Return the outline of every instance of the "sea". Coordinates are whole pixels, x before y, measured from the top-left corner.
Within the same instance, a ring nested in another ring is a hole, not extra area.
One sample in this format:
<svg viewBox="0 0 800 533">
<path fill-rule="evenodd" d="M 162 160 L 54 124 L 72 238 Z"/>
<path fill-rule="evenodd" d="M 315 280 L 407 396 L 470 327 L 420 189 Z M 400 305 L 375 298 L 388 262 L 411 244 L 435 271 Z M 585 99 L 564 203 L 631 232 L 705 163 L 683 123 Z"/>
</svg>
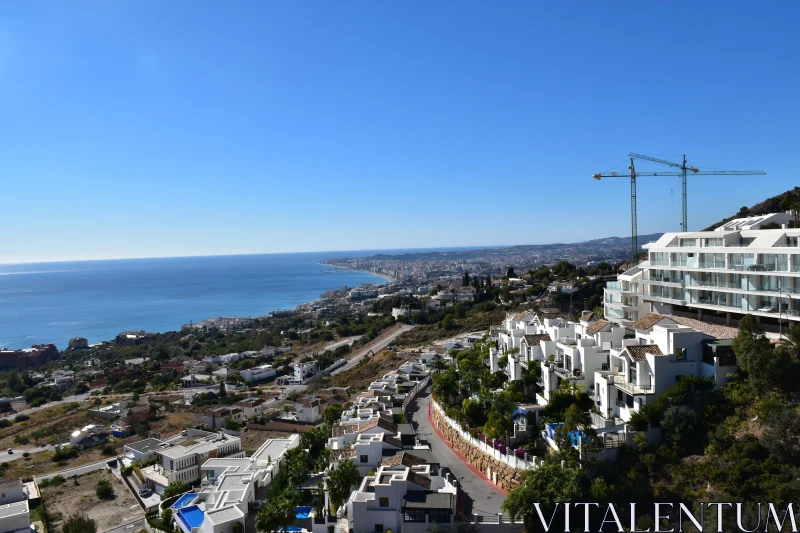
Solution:
<svg viewBox="0 0 800 533">
<path fill-rule="evenodd" d="M 364 283 L 385 283 L 385 279 L 366 272 L 340 270 L 333 266 L 319 265 L 320 260 L 386 253 L 405 253 L 417 250 L 383 251 L 302 253 L 62 262 L 32 264 L 0 265 L 0 348 L 16 349 L 29 347 L 33 344 L 54 343 L 60 349 L 66 349 L 69 338 L 84 337 L 91 343 L 113 339 L 118 333 L 129 330 L 160 332 L 178 330 L 184 324 L 218 316 L 257 317 L 276 310 L 292 309 L 301 304 L 315 300 L 327 290 L 358 286 Z"/>
</svg>

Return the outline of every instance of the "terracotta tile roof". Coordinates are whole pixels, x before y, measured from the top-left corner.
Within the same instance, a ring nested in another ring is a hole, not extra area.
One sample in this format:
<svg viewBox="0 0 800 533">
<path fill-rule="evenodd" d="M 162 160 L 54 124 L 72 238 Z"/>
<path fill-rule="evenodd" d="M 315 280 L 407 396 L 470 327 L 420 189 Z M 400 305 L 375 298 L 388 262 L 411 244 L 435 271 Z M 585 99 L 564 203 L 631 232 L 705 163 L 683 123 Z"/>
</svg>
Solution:
<svg viewBox="0 0 800 533">
<path fill-rule="evenodd" d="M 542 308 L 538 311 L 542 314 L 549 315 L 557 314 L 561 314 L 561 311 L 557 308 Z"/>
<path fill-rule="evenodd" d="M 590 322 L 599 318 L 594 312 L 589 312 L 581 317 L 580 320 L 582 322 Z"/>
<path fill-rule="evenodd" d="M 512 320 L 517 321 L 519 321 L 523 319 L 531 314 L 531 311 L 524 311 L 519 313 L 518 313 L 512 317 Z"/>
<path fill-rule="evenodd" d="M 381 428 L 391 432 L 396 435 L 398 431 L 398 426 L 392 422 L 389 422 L 380 418 L 376 421 L 376 425 Z"/>
<path fill-rule="evenodd" d="M 589 327 L 585 330 L 590 334 L 596 334 L 609 325 L 608 321 L 601 319 Z"/>
<path fill-rule="evenodd" d="M 343 425 L 335 426 L 332 429 L 332 436 L 337 437 L 342 436 L 346 434 L 356 432 L 358 428 L 357 424 L 347 424 Z"/>
<path fill-rule="evenodd" d="M 548 333 L 541 334 L 532 334 L 524 335 L 524 339 L 528 345 L 538 345 L 540 341 L 551 341 L 552 339 Z"/>
<path fill-rule="evenodd" d="M 392 414 L 385 411 L 378 412 L 378 416 L 382 419 L 389 422 L 394 422 L 394 418 Z"/>
<path fill-rule="evenodd" d="M 380 464 L 384 466 L 395 466 L 402 465 L 408 467 L 425 464 L 427 464 L 425 460 L 408 452 L 401 452 L 392 456 L 384 458 Z"/>
<path fill-rule="evenodd" d="M 736 327 L 708 323 L 699 320 L 676 316 L 670 316 L 674 321 L 681 325 L 687 326 L 718 339 L 732 339 L 737 337 L 739 331 Z"/>
<path fill-rule="evenodd" d="M 388 434 L 382 434 L 382 438 L 383 442 L 385 442 L 397 448 L 402 448 L 403 446 L 402 442 L 398 439 Z"/>
<path fill-rule="evenodd" d="M 356 452 L 355 448 L 346 448 L 342 449 L 331 450 L 330 457 L 330 461 L 334 462 L 342 460 L 355 458 Z"/>
<path fill-rule="evenodd" d="M 656 313 L 649 313 L 631 325 L 632 328 L 638 330 L 648 330 L 662 320 L 669 317 Z"/>
<path fill-rule="evenodd" d="M 660 355 L 664 355 L 661 351 L 658 345 L 633 345 L 626 347 L 626 350 L 630 356 L 634 361 L 641 361 L 645 360 L 647 354 Z"/>
<path fill-rule="evenodd" d="M 413 471 L 409 471 L 407 479 L 411 482 L 416 484 L 426 489 L 429 489 L 431 485 L 430 479 L 423 476 Z"/>
</svg>

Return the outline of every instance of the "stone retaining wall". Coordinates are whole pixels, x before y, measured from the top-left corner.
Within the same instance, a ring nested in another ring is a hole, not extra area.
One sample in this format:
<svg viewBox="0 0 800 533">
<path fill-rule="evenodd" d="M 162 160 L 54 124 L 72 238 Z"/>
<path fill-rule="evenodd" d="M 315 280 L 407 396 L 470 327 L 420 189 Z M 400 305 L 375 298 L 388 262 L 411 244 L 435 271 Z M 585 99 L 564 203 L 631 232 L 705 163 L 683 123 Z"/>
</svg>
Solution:
<svg viewBox="0 0 800 533">
<path fill-rule="evenodd" d="M 458 431 L 449 424 L 437 409 L 432 409 L 431 413 L 434 423 L 453 447 L 467 459 L 468 463 L 486 475 L 495 485 L 504 490 L 509 491 L 520 483 L 522 471 L 499 461 L 473 446 L 462 438 Z"/>
</svg>

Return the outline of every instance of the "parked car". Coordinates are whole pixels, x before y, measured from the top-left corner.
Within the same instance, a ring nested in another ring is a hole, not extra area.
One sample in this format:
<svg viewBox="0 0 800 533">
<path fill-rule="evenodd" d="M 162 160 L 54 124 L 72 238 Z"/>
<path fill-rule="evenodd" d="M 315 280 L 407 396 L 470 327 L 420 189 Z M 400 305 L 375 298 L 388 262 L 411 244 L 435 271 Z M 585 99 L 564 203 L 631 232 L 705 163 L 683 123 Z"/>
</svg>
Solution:
<svg viewBox="0 0 800 533">
<path fill-rule="evenodd" d="M 153 492 L 150 488 L 146 487 L 141 487 L 139 490 L 139 496 L 145 498 L 150 496 L 154 493 Z"/>
<path fill-rule="evenodd" d="M 8 454 L 13 454 L 13 449 L 9 448 L 8 450 Z"/>
</svg>

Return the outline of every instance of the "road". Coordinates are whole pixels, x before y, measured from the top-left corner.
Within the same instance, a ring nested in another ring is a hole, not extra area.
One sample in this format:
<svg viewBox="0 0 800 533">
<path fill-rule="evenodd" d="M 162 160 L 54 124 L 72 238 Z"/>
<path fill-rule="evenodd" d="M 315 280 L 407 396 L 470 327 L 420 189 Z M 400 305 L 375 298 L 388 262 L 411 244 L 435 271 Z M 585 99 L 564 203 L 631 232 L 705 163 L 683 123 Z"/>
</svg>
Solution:
<svg viewBox="0 0 800 533">
<path fill-rule="evenodd" d="M 2 453 L 2 459 L 0 459 L 0 462 L 8 462 L 18 460 L 23 458 L 23 453 L 27 452 L 32 455 L 38 453 L 49 450 L 53 452 L 55 448 L 50 445 L 43 447 L 19 448 L 21 449 L 13 448 L 13 454 L 8 454 L 7 451 L 3 452 L 0 450 Z"/>
<path fill-rule="evenodd" d="M 145 518 L 141 518 L 137 520 L 102 532 L 100 533 L 135 533 L 145 528 Z"/>
<path fill-rule="evenodd" d="M 327 351 L 330 350 L 334 350 L 339 347 L 345 345 L 350 345 L 361 338 L 364 335 L 356 335 L 358 336 L 353 336 L 345 338 L 324 347 L 323 350 Z"/>
<path fill-rule="evenodd" d="M 75 468 L 59 472 L 55 472 L 35 477 L 39 480 L 49 479 L 57 475 L 64 477 L 66 479 L 106 468 L 107 468 L 107 462 L 115 459 L 119 459 L 119 457 L 110 457 L 98 462 L 80 466 Z"/>
<path fill-rule="evenodd" d="M 82 394 L 66 397 L 59 401 L 51 402 L 45 404 L 38 407 L 34 407 L 20 412 L 7 415 L 1 418 L 12 419 L 18 415 L 23 414 L 28 414 L 59 405 L 71 402 L 81 402 L 87 399 L 92 391 Z M 103 389 L 94 389 L 98 391 Z"/>
<path fill-rule="evenodd" d="M 415 325 L 411 325 L 403 324 L 400 329 L 384 338 L 362 348 L 361 349 L 354 358 L 349 361 L 343 366 L 332 372 L 331 375 L 336 375 L 352 368 L 361 361 L 364 356 L 371 351 L 374 353 L 378 353 L 379 351 L 384 349 L 392 343 L 396 337 L 416 327 Z"/>
<path fill-rule="evenodd" d="M 421 442 L 430 446 L 432 452 L 440 462 L 441 466 L 449 468 L 454 475 L 459 478 L 464 496 L 462 503 L 462 512 L 468 515 L 473 513 L 496 516 L 501 511 L 501 505 L 505 497 L 490 484 L 475 473 L 452 451 L 449 444 L 442 440 L 431 427 L 428 417 L 430 394 L 430 387 L 426 387 L 409 406 L 408 411 L 411 416 L 411 422 Z"/>
</svg>

